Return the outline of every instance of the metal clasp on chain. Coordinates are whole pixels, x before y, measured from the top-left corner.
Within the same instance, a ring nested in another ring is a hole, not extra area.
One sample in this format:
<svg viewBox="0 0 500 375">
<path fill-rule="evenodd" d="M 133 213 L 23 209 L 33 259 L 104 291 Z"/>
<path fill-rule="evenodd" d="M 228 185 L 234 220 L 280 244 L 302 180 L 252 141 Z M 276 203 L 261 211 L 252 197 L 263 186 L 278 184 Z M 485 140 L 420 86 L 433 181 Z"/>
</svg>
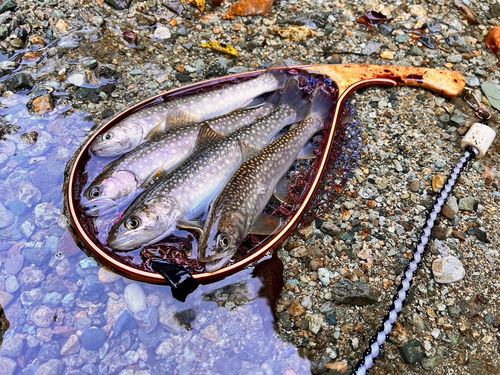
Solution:
<svg viewBox="0 0 500 375">
<path fill-rule="evenodd" d="M 475 94 L 473 93 L 471 89 L 467 89 L 464 99 L 473 109 L 475 114 L 478 118 L 480 118 L 482 123 L 487 124 L 488 120 L 491 118 L 491 114 L 486 108 L 479 100 Z M 471 96 L 475 99 L 475 104 L 467 99 Z"/>
</svg>

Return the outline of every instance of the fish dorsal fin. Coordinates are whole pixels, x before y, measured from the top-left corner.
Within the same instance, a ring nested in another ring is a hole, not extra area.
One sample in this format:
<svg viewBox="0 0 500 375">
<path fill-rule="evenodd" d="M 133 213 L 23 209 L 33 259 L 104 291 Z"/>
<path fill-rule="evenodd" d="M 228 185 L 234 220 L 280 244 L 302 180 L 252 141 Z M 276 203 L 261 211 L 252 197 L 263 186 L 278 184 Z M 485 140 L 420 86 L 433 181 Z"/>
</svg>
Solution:
<svg viewBox="0 0 500 375">
<path fill-rule="evenodd" d="M 267 103 L 269 99 L 269 95 L 270 94 L 266 93 L 257 97 L 252 99 L 246 104 L 239 108 L 238 110 L 244 110 L 256 108 L 263 105 Z"/>
<path fill-rule="evenodd" d="M 142 183 L 140 187 L 143 189 L 145 189 L 152 185 L 162 176 L 165 171 L 161 168 L 160 168 L 155 171 Z"/>
<path fill-rule="evenodd" d="M 312 159 L 316 158 L 316 154 L 314 152 L 317 147 L 316 147 L 314 143 L 310 142 L 308 142 L 302 149 L 296 158 L 301 160 L 308 159 Z"/>
<path fill-rule="evenodd" d="M 196 232 L 201 236 L 203 232 L 204 225 L 204 221 L 187 221 L 179 220 L 176 225 L 178 229 L 181 229 L 188 230 Z"/>
<path fill-rule="evenodd" d="M 145 138 L 145 140 L 147 140 L 151 138 L 155 135 L 161 133 L 165 130 L 166 126 L 166 117 L 164 118 L 162 118 L 158 124 L 149 132 Z"/>
<path fill-rule="evenodd" d="M 243 157 L 244 161 L 247 161 L 259 155 L 261 151 L 253 147 L 253 146 L 246 142 L 242 141 L 239 138 L 238 140 Z"/>
<path fill-rule="evenodd" d="M 277 230 L 281 224 L 281 220 L 275 216 L 265 213 L 261 213 L 255 220 L 252 224 L 250 228 L 250 233 L 258 235 L 269 235 L 273 233 Z"/>
<path fill-rule="evenodd" d="M 200 129 L 198 136 L 196 147 L 196 149 L 198 149 L 206 147 L 206 146 L 211 144 L 220 139 L 224 138 L 224 136 L 218 133 L 211 128 L 208 124 L 204 124 Z"/>
<path fill-rule="evenodd" d="M 303 63 L 301 63 L 295 60 L 289 59 L 283 59 L 275 62 L 268 66 L 268 69 L 275 68 L 287 68 L 294 65 L 303 65 Z"/>
<path fill-rule="evenodd" d="M 285 201 L 289 191 L 290 181 L 288 178 L 284 177 L 280 179 L 274 190 L 274 195 L 279 201 L 283 202 Z"/>
<path fill-rule="evenodd" d="M 176 127 L 182 125 L 186 125 L 191 123 L 195 123 L 203 120 L 192 114 L 187 111 L 180 109 L 170 111 L 165 120 L 165 128 L 171 128 Z"/>
</svg>

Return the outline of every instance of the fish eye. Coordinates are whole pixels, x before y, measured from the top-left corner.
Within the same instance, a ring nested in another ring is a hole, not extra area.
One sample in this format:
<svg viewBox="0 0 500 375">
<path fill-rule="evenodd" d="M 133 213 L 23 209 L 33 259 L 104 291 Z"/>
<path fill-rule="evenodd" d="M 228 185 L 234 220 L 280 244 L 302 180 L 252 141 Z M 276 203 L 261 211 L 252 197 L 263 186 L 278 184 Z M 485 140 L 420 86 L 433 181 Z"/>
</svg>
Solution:
<svg viewBox="0 0 500 375">
<path fill-rule="evenodd" d="M 224 233 L 219 236 L 219 243 L 221 247 L 226 248 L 229 246 L 230 240 L 228 235 Z"/>
<path fill-rule="evenodd" d="M 107 132 L 103 134 L 103 138 L 104 140 L 108 140 L 112 139 L 112 135 L 113 136 L 111 132 Z"/>
<path fill-rule="evenodd" d="M 89 197 L 92 198 L 98 198 L 101 194 L 101 189 L 98 187 L 93 187 L 89 192 Z"/>
<path fill-rule="evenodd" d="M 132 216 L 125 221 L 125 226 L 126 228 L 131 230 L 135 229 L 141 225 L 141 221 L 138 217 Z"/>
</svg>

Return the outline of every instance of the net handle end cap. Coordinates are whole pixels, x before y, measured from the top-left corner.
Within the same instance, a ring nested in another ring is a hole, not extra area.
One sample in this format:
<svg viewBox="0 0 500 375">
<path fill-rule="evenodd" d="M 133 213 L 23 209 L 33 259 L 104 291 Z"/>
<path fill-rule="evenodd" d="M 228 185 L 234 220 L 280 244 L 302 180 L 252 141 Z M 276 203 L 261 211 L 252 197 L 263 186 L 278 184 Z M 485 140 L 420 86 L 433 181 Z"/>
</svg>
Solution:
<svg viewBox="0 0 500 375">
<path fill-rule="evenodd" d="M 464 150 L 468 147 L 474 147 L 478 151 L 477 158 L 482 158 L 484 156 L 495 139 L 496 133 L 492 128 L 484 124 L 480 123 L 474 123 L 469 129 L 467 133 L 461 141 L 460 146 Z"/>
</svg>

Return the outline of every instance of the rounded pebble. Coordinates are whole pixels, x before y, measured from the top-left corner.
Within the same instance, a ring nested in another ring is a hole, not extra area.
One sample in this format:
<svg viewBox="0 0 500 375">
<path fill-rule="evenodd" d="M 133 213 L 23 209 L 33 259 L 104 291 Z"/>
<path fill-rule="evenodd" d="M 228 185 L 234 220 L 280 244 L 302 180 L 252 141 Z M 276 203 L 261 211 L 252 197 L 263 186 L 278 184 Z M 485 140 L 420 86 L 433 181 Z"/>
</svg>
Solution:
<svg viewBox="0 0 500 375">
<path fill-rule="evenodd" d="M 107 336 L 106 332 L 99 328 L 92 327 L 85 330 L 82 334 L 80 338 L 81 345 L 84 349 L 88 350 L 92 350 L 94 351 L 100 349 L 106 340 Z"/>
<path fill-rule="evenodd" d="M 144 310 L 147 306 L 147 300 L 146 302 L 147 297 L 142 287 L 137 283 L 133 283 L 126 286 L 124 292 L 124 297 L 127 307 L 132 313 L 136 313 Z"/>
<path fill-rule="evenodd" d="M 465 270 L 460 260 L 453 256 L 447 256 L 447 257 L 436 259 L 432 264 L 432 269 L 435 281 L 439 283 L 452 283 L 461 280 L 465 275 Z"/>
</svg>

